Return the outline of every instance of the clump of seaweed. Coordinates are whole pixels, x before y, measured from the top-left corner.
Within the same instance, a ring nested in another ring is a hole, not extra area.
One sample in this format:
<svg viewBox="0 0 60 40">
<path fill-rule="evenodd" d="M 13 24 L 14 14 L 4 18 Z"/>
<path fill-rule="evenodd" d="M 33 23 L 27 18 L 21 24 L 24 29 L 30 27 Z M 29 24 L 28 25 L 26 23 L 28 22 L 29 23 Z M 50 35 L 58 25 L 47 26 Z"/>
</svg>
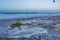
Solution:
<svg viewBox="0 0 60 40">
<path fill-rule="evenodd" d="M 43 25 L 42 28 L 50 29 L 54 29 L 57 28 L 53 25 L 47 24 L 49 25 Z"/>
<path fill-rule="evenodd" d="M 19 22 L 17 22 L 13 24 L 12 23 L 10 27 L 13 28 L 19 27 L 23 25 L 28 25 L 32 26 L 32 24 L 30 23 L 24 23 L 26 24 Z"/>
<path fill-rule="evenodd" d="M 10 26 L 12 28 L 19 27 L 24 24 L 20 23 L 22 22 L 17 22 L 15 23 Z"/>
<path fill-rule="evenodd" d="M 54 23 L 56 24 L 60 24 L 60 20 L 55 20 Z"/>
</svg>

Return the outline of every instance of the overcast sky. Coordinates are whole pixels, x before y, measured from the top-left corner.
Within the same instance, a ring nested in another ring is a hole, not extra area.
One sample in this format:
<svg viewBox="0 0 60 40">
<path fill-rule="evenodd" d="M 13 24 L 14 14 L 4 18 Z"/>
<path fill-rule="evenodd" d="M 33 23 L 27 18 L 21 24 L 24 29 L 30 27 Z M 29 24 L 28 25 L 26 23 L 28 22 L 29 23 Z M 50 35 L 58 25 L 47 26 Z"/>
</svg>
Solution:
<svg viewBox="0 0 60 40">
<path fill-rule="evenodd" d="M 0 10 L 26 10 L 24 9 L 29 10 L 60 10 L 60 0 L 56 0 L 55 4 L 54 2 L 53 4 L 53 0 L 0 0 Z"/>
</svg>

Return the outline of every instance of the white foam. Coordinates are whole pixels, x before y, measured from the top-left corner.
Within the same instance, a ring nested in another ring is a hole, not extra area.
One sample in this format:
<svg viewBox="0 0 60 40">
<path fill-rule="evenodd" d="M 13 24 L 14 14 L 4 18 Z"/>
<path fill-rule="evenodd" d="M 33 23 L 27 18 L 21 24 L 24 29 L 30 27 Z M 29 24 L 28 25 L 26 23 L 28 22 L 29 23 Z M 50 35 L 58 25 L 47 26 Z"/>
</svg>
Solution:
<svg viewBox="0 0 60 40">
<path fill-rule="evenodd" d="M 28 38 L 34 35 L 41 35 L 45 33 L 48 33 L 47 30 L 41 29 L 43 28 L 36 27 L 34 28 L 24 29 L 20 30 L 16 29 L 12 30 L 9 31 L 9 36 L 7 37 L 11 38 L 15 38 L 26 37 Z"/>
</svg>

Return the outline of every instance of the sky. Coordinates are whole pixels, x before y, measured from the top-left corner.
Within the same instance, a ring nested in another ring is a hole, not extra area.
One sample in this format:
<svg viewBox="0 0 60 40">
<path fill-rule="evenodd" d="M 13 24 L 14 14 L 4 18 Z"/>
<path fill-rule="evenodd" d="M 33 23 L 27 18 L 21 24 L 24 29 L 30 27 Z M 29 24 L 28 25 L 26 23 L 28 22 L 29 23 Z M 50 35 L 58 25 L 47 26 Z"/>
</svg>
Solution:
<svg viewBox="0 0 60 40">
<path fill-rule="evenodd" d="M 60 10 L 60 0 L 56 0 L 55 4 L 54 2 L 53 4 L 53 0 L 0 0 L 0 10 Z"/>
</svg>

